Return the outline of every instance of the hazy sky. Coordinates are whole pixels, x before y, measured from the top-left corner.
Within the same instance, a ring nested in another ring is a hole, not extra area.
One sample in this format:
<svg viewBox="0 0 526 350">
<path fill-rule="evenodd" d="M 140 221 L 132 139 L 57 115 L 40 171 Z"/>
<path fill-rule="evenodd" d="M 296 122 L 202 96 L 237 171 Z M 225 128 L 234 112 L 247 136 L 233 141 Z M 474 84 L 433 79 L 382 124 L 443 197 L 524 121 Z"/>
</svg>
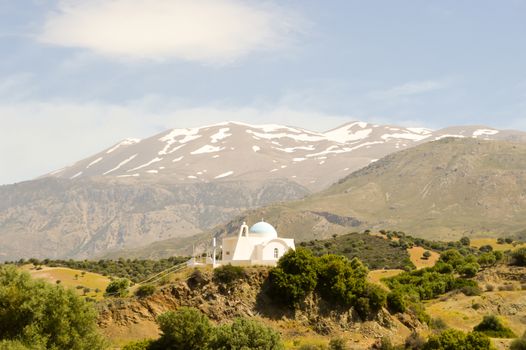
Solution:
<svg viewBox="0 0 526 350">
<path fill-rule="evenodd" d="M 526 0 L 412 0 L 359 0 L 67 0 L 0 0 L 0 184 L 27 180 L 90 155 L 126 137 L 145 137 L 169 128 L 203 125 L 225 120 L 236 120 L 251 123 L 282 123 L 323 131 L 352 120 L 435 128 L 456 124 L 480 124 L 501 128 L 526 129 Z"/>
</svg>

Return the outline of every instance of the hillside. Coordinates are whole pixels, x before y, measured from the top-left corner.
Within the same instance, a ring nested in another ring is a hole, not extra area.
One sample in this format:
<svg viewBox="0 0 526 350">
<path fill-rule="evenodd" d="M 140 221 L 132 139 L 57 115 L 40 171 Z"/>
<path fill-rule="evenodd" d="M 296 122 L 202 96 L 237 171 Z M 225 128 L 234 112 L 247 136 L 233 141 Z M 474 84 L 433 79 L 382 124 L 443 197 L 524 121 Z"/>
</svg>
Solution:
<svg viewBox="0 0 526 350">
<path fill-rule="evenodd" d="M 172 237 L 183 239 L 227 220 L 246 209 L 303 196 L 309 192 L 303 187 L 285 180 L 272 180 L 262 183 L 233 181 L 217 183 L 201 183 L 180 185 L 167 183 L 154 183 L 144 184 L 131 179 L 110 182 L 87 179 L 75 181 L 47 178 L 0 188 L 0 260 L 16 260 L 20 258 L 85 258 L 94 257 L 113 249 L 132 248 Z"/>
<path fill-rule="evenodd" d="M 444 240 L 457 239 L 463 235 L 474 236 L 494 235 L 499 236 L 513 235 L 518 236 L 525 234 L 526 220 L 526 145 L 517 143 L 448 138 L 392 154 L 348 176 L 326 190 L 298 201 L 266 207 L 248 212 L 224 226 L 218 227 L 213 233 L 218 236 L 231 232 L 242 221 L 252 222 L 262 217 L 273 223 L 284 236 L 290 236 L 300 240 L 307 240 L 364 229 L 391 229 L 405 231 L 415 236 Z"/>
<path fill-rule="evenodd" d="M 189 129 L 173 129 L 143 140 L 126 140 L 81 161 L 36 180 L 0 187 L 0 261 L 24 258 L 81 258 L 119 255 L 122 249 L 132 256 L 146 256 L 136 248 L 161 241 L 146 257 L 158 256 L 157 248 L 164 251 L 163 257 L 178 252 L 187 254 L 195 240 L 188 238 L 229 221 L 249 209 L 299 199 L 311 193 L 325 188 L 352 172 L 396 151 L 413 147 L 428 141 L 447 137 L 526 141 L 525 133 L 517 131 L 504 131 L 477 126 L 452 127 L 436 131 L 432 130 L 353 122 L 323 133 L 309 131 L 301 128 L 276 125 L 256 125 L 228 122 L 215 125 Z M 386 225 L 396 222 L 388 218 L 394 211 L 376 212 L 338 209 L 339 205 L 327 212 L 325 202 L 309 209 L 293 204 L 254 212 L 258 220 L 263 216 L 276 221 L 283 229 L 301 239 L 308 239 L 334 232 L 347 233 L 349 229 L 368 227 L 376 224 L 368 214 L 388 219 Z M 375 191 L 369 186 L 358 191 L 360 195 L 375 196 Z M 304 203 L 316 203 L 313 198 Z"/>
</svg>

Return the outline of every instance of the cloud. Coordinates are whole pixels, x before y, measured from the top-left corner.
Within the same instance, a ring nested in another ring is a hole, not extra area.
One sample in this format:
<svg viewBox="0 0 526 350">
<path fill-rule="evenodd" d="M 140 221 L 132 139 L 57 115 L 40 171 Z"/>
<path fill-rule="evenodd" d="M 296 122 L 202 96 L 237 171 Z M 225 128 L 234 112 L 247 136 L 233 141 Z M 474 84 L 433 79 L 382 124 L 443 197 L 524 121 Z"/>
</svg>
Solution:
<svg viewBox="0 0 526 350">
<path fill-rule="evenodd" d="M 108 57 L 122 59 L 163 61 L 173 59 L 216 64 L 228 63 L 258 51 L 274 50 L 286 46 L 300 29 L 301 21 L 298 16 L 283 8 L 258 1 L 224 0 L 88 0 L 81 1 L 62 0 L 55 12 L 49 14 L 38 37 L 42 43 L 68 47 L 84 48 Z"/>
<path fill-rule="evenodd" d="M 142 99 L 119 105 L 95 102 L 81 103 L 58 101 L 52 102 L 26 101 L 18 103 L 0 103 L 0 144 L 0 184 L 17 182 L 31 179 L 58 169 L 96 153 L 127 137 L 150 137 L 169 128 L 200 126 L 230 120 L 256 124 L 261 123 L 276 123 L 299 126 L 321 131 L 328 129 L 353 119 L 347 116 L 297 110 L 281 106 L 273 107 L 255 107 L 215 106 L 192 108 L 182 108 L 169 102 L 163 105 L 163 100 L 154 97 Z"/>
<path fill-rule="evenodd" d="M 394 99 L 402 97 L 405 97 L 422 94 L 433 91 L 445 88 L 449 85 L 445 81 L 432 80 L 428 80 L 426 81 L 420 81 L 410 82 L 390 88 L 382 90 L 372 92 L 370 95 L 371 97 L 379 99 Z"/>
</svg>

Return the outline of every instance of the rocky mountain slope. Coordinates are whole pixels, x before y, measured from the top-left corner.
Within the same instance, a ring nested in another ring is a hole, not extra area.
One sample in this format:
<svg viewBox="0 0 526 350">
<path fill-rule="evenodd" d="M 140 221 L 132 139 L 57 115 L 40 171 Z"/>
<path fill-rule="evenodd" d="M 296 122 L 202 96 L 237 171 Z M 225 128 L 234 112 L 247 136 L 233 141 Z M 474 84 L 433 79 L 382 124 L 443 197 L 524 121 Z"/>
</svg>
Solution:
<svg viewBox="0 0 526 350">
<path fill-rule="evenodd" d="M 526 141 L 526 133 L 515 131 L 503 131 L 477 126 L 453 127 L 437 131 L 353 122 L 323 133 L 279 125 L 249 125 L 241 123 L 228 122 L 199 128 L 170 130 L 143 140 L 128 139 L 84 160 L 35 180 L 8 186 L 0 186 L 0 260 L 27 258 L 82 258 L 122 249 L 132 250 L 156 241 L 168 239 L 191 246 L 190 236 L 230 220 L 245 210 L 277 202 L 299 199 L 314 191 L 322 190 L 352 172 L 374 162 L 388 154 L 451 135 L 460 138 L 473 138 Z M 296 220 L 295 227 L 303 232 L 326 232 L 326 225 L 367 226 L 370 220 L 363 217 L 356 219 L 327 210 L 322 206 L 289 220 Z"/>
<path fill-rule="evenodd" d="M 444 240 L 457 239 L 464 235 L 473 236 L 489 235 L 493 236 L 526 235 L 526 144 L 517 143 L 448 138 L 392 154 L 348 176 L 326 190 L 298 201 L 271 206 L 251 211 L 216 229 L 213 233 L 219 236 L 232 231 L 242 221 L 252 222 L 262 217 L 274 224 L 282 235 L 304 240 L 329 236 L 333 234 L 365 229 L 390 229 L 406 231 L 412 235 Z"/>
</svg>

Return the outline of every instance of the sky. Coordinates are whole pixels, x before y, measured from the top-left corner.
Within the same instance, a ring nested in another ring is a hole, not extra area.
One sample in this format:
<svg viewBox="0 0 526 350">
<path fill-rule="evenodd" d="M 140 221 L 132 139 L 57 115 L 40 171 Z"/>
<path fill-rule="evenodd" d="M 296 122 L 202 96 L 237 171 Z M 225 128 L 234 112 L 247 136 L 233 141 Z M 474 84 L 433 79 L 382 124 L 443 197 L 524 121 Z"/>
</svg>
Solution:
<svg viewBox="0 0 526 350">
<path fill-rule="evenodd" d="M 32 179 L 93 154 L 127 137 L 143 138 L 171 128 L 200 126 L 230 120 L 252 123 L 279 123 L 324 131 L 353 120 L 409 126 L 421 126 L 435 129 L 452 125 L 485 125 L 502 129 L 526 129 L 526 0 L 382 0 L 0 0 L 0 185 Z"/>
</svg>

